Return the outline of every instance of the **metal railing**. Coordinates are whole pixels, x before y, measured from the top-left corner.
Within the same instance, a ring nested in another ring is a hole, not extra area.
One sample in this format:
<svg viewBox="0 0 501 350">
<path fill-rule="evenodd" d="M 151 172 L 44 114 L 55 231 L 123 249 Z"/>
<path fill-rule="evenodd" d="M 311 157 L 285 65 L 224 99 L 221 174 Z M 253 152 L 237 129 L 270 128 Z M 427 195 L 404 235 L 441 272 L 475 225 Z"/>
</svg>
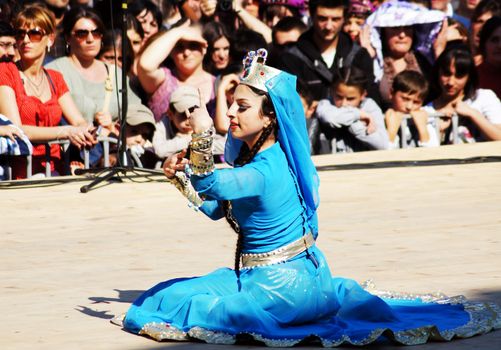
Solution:
<svg viewBox="0 0 501 350">
<path fill-rule="evenodd" d="M 45 177 L 52 177 L 51 168 L 51 146 L 55 145 L 59 145 L 61 148 L 62 159 L 64 164 L 64 174 L 71 174 L 70 165 L 70 156 L 69 152 L 70 142 L 69 140 L 54 140 L 42 143 L 34 143 L 34 145 L 39 145 L 41 144 L 45 146 Z M 104 136 L 100 136 L 97 140 L 102 144 L 104 165 L 106 167 L 110 167 L 110 144 L 117 144 L 118 140 L 115 138 Z M 27 161 L 26 170 L 27 178 L 33 178 L 33 155 L 29 155 L 25 157 Z M 86 148 L 84 151 L 84 169 L 90 169 L 90 151 Z M 12 170 L 8 164 L 4 167 L 6 171 L 7 179 L 12 179 Z"/>
<path fill-rule="evenodd" d="M 408 148 L 407 142 L 408 120 L 413 118 L 410 114 L 406 114 L 403 118 L 400 127 L 400 148 Z M 459 131 L 459 119 L 458 115 L 454 115 L 451 117 L 452 121 L 452 134 L 453 144 L 457 144 L 460 143 L 458 129 Z M 435 118 L 434 126 L 439 144 L 441 143 L 441 136 L 439 119 L 446 116 L 440 113 L 436 113 L 432 114 L 428 114 L 428 118 Z"/>
</svg>

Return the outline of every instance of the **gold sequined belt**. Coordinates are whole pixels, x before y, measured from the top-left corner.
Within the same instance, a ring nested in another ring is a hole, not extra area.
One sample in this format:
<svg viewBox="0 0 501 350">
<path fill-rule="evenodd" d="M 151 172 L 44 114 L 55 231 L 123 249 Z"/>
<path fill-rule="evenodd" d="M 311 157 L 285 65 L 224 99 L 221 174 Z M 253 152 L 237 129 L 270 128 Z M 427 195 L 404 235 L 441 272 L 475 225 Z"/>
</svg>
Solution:
<svg viewBox="0 0 501 350">
<path fill-rule="evenodd" d="M 311 232 L 310 232 L 299 239 L 284 246 L 269 252 L 261 253 L 247 253 L 241 254 L 243 269 L 249 269 L 260 266 L 265 266 L 284 262 L 292 258 L 305 251 L 309 248 L 314 245 L 315 241 Z"/>
</svg>

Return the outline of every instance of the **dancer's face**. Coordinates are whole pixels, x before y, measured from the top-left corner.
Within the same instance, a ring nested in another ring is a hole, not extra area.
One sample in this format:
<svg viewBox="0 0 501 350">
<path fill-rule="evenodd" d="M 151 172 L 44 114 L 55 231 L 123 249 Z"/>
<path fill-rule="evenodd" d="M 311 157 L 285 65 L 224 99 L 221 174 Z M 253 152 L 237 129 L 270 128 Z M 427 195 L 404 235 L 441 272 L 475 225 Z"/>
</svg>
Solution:
<svg viewBox="0 0 501 350">
<path fill-rule="evenodd" d="M 243 141 L 251 148 L 260 136 L 262 130 L 271 122 L 270 117 L 263 115 L 261 109 L 264 97 L 256 94 L 246 85 L 241 84 L 237 86 L 234 95 L 234 100 L 228 110 L 227 115 L 230 119 L 230 131 L 233 137 Z"/>
</svg>

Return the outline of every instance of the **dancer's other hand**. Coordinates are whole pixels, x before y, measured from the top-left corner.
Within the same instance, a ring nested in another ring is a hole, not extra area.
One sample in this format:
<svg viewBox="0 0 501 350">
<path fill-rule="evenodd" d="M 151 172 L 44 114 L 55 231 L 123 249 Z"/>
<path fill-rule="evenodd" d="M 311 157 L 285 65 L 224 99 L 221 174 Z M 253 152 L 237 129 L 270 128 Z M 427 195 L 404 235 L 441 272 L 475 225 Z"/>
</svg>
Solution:
<svg viewBox="0 0 501 350">
<path fill-rule="evenodd" d="M 174 178 L 176 171 L 184 171 L 185 166 L 189 163 L 188 159 L 184 158 L 187 152 L 187 148 L 181 151 L 181 152 L 170 155 L 164 162 L 162 167 L 165 175 L 170 179 Z"/>
</svg>

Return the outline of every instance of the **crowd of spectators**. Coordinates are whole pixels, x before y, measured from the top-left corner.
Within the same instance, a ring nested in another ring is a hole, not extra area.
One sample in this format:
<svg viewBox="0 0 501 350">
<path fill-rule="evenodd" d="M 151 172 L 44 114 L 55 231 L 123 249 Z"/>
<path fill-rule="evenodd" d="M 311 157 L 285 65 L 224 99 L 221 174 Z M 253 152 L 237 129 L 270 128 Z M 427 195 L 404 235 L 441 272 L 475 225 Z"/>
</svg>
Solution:
<svg viewBox="0 0 501 350">
<path fill-rule="evenodd" d="M 389 149 L 405 147 L 435 147 L 450 143 L 501 140 L 501 0 L 405 0 L 134 0 L 128 2 L 126 17 L 122 9 L 122 1 L 102 0 L 71 0 L 19 1 L 0 1 L 0 148 L 1 160 L 12 168 L 14 178 L 26 178 L 26 160 L 20 151 L 22 143 L 34 144 L 23 148 L 32 154 L 33 173 L 44 172 L 47 159 L 45 142 L 66 139 L 71 143 L 70 157 L 74 167 L 83 167 L 83 149 L 91 149 L 91 166 L 102 166 L 103 150 L 95 134 L 118 138 L 123 131 L 129 149 L 144 160 L 142 166 L 155 167 L 171 154 L 187 147 L 192 131 L 184 113 L 204 100 L 216 126 L 215 155 L 220 161 L 229 124 L 226 113 L 242 70 L 242 59 L 249 50 L 268 48 L 267 64 L 297 75 L 297 88 L 302 100 L 313 154 Z M 60 146 L 54 143 L 50 149 L 50 167 L 54 174 L 63 173 Z M 128 108 L 124 125 L 120 125 L 122 69 L 126 77 Z M 459 125 L 453 128 L 455 117 Z"/>
</svg>

